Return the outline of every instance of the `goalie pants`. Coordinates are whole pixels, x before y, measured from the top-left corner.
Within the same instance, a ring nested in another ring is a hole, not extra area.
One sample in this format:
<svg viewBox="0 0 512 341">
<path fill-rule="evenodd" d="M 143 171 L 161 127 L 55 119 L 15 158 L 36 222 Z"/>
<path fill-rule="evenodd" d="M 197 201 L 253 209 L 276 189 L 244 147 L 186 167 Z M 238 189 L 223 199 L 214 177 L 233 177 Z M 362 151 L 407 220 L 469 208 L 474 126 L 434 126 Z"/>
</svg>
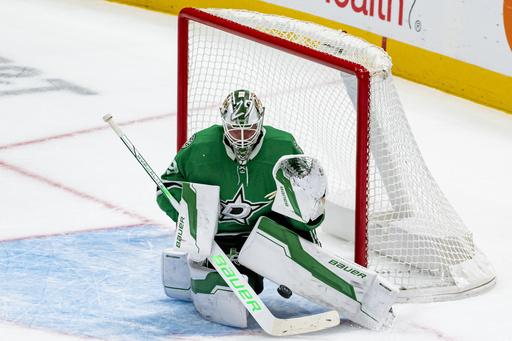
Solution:
<svg viewBox="0 0 512 341">
<path fill-rule="evenodd" d="M 239 264 L 238 259 L 238 254 L 246 240 L 248 235 L 244 236 L 217 236 L 215 240 L 219 246 L 223 251 L 230 259 L 240 272 L 243 275 L 247 276 L 248 282 L 256 293 L 259 294 L 263 291 L 264 287 L 263 281 L 263 277 L 259 275 L 253 271 Z M 211 269 L 215 268 L 206 261 L 206 266 Z"/>
</svg>

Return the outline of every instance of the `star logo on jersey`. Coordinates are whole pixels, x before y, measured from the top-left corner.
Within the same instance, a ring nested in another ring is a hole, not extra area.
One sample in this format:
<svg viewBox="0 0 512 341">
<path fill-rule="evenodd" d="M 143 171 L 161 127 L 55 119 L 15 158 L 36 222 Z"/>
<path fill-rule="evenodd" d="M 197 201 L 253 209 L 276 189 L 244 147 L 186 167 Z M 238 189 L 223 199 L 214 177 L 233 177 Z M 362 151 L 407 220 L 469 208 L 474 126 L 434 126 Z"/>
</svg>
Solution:
<svg viewBox="0 0 512 341">
<path fill-rule="evenodd" d="M 220 217 L 219 222 L 235 222 L 244 225 L 248 225 L 250 217 L 256 212 L 264 207 L 271 202 L 258 202 L 254 203 L 245 199 L 245 195 L 243 186 L 241 186 L 233 199 L 224 201 L 220 200 L 221 208 Z"/>
</svg>

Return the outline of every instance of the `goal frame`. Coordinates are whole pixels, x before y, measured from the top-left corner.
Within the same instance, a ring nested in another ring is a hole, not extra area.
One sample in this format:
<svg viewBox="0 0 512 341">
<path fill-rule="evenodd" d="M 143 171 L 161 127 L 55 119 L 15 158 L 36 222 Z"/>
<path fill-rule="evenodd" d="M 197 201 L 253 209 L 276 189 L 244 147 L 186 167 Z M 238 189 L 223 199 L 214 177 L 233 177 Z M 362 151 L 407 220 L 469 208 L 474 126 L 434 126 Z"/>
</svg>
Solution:
<svg viewBox="0 0 512 341">
<path fill-rule="evenodd" d="M 368 201 L 367 192 L 368 186 L 370 115 L 370 72 L 361 65 L 347 61 L 293 42 L 271 35 L 207 13 L 194 8 L 184 8 L 178 16 L 177 97 L 177 151 L 187 140 L 188 123 L 187 119 L 188 103 L 188 62 L 189 22 L 193 21 L 267 46 L 323 65 L 356 76 L 357 80 L 357 109 L 356 157 L 355 220 L 355 229 L 354 242 L 355 246 L 354 261 L 361 266 L 367 267 L 368 259 L 367 245 L 368 241 L 367 231 L 368 219 Z"/>
</svg>

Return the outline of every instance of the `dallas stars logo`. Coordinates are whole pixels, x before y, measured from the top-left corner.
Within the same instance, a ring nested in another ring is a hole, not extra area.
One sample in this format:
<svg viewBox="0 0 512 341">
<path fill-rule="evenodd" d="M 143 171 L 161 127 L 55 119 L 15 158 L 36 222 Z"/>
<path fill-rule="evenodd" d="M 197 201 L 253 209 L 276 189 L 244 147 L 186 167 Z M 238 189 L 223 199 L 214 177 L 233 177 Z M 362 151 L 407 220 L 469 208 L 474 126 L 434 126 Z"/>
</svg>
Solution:
<svg viewBox="0 0 512 341">
<path fill-rule="evenodd" d="M 256 212 L 270 203 L 271 202 L 260 202 L 254 203 L 249 201 L 245 199 L 244 189 L 241 185 L 233 199 L 224 201 L 220 200 L 221 208 L 220 217 L 219 222 L 235 222 L 244 225 L 248 225 L 250 217 Z"/>
</svg>

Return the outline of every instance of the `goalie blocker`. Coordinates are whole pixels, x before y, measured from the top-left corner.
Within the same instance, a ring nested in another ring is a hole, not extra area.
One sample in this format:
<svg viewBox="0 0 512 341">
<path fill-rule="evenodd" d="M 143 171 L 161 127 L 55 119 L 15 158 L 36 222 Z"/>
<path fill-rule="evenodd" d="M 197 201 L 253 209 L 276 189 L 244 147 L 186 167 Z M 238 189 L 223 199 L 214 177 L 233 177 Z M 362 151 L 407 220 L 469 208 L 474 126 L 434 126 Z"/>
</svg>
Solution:
<svg viewBox="0 0 512 341">
<path fill-rule="evenodd" d="M 334 309 L 341 315 L 358 324 L 373 330 L 378 330 L 389 326 L 392 322 L 394 316 L 391 310 L 398 294 L 398 289 L 392 284 L 384 280 L 374 272 L 330 253 L 319 246 L 300 237 L 293 232 L 263 216 L 258 222 L 240 252 L 238 260 L 241 264 L 276 283 L 287 286 L 295 293 L 328 309 Z"/>
</svg>

